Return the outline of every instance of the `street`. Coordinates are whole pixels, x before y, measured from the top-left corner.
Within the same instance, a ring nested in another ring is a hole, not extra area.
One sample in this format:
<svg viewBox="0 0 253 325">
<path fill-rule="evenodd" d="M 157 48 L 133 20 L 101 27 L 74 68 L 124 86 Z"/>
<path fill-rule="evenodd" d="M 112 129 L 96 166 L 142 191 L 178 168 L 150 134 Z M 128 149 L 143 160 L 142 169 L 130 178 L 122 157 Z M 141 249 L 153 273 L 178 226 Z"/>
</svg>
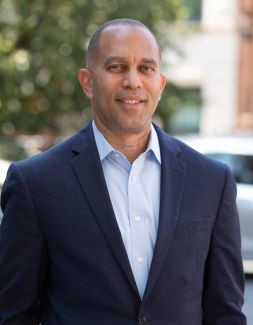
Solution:
<svg viewBox="0 0 253 325">
<path fill-rule="evenodd" d="M 248 277 L 246 278 L 245 295 L 245 299 L 244 308 L 243 310 L 247 317 L 247 325 L 253 325 L 253 277 Z"/>
</svg>

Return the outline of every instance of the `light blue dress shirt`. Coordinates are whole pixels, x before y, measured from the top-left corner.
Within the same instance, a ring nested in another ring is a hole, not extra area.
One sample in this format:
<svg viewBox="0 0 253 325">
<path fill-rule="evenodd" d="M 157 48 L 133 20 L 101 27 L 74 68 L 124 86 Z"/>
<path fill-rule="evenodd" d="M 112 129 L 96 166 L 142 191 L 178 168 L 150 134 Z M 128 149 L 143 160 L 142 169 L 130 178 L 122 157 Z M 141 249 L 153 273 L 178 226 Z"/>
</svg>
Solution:
<svg viewBox="0 0 253 325">
<path fill-rule="evenodd" d="M 123 154 L 113 148 L 98 129 L 93 121 L 92 125 L 95 139 L 111 201 L 132 270 L 140 296 L 142 299 L 146 285 L 156 240 L 159 218 L 161 162 L 160 149 L 157 134 L 152 124 L 149 142 L 146 150 L 131 164 Z"/>
</svg>

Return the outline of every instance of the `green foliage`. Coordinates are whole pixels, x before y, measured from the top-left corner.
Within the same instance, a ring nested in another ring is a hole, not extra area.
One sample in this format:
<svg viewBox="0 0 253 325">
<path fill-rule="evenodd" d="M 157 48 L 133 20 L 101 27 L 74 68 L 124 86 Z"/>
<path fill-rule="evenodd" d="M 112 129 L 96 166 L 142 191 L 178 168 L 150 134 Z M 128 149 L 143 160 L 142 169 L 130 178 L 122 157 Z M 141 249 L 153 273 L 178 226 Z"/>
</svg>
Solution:
<svg viewBox="0 0 253 325">
<path fill-rule="evenodd" d="M 58 134 L 69 130 L 62 130 L 62 118 L 75 114 L 83 118 L 76 118 L 78 127 L 85 122 L 85 118 L 89 116 L 89 105 L 77 81 L 78 69 L 84 65 L 84 58 L 87 41 L 94 30 L 105 21 L 111 19 L 125 17 L 141 20 L 157 33 L 163 43 L 168 37 L 167 32 L 169 24 L 185 14 L 185 10 L 182 6 L 182 0 L 156 0 L 152 1 L 142 0 L 74 0 L 70 1 L 64 0 L 38 0 L 34 1 L 18 0 L 1 0 L 0 5 L 0 90 L 1 94 L 0 103 L 0 134 L 12 136 L 21 133 L 40 133 L 47 132 Z M 168 106 L 164 106 L 160 109 L 162 118 L 169 116 Z"/>
<path fill-rule="evenodd" d="M 201 10 L 202 0 L 183 0 L 183 2 L 188 9 L 188 15 L 189 19 L 196 20 L 200 19 L 201 14 Z"/>
<path fill-rule="evenodd" d="M 6 138 L 7 137 L 0 137 L 0 148 L 1 158 L 4 159 L 9 160 L 7 161 L 20 160 L 25 158 L 29 155 L 28 154 L 25 149 L 20 146 L 15 140 Z"/>
</svg>

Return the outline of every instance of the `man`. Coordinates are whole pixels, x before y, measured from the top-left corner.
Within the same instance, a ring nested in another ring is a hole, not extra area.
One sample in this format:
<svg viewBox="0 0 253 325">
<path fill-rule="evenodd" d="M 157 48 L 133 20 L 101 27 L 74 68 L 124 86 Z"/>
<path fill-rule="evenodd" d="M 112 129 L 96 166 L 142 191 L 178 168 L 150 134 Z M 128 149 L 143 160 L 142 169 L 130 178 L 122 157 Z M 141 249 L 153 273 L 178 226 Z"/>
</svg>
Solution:
<svg viewBox="0 0 253 325">
<path fill-rule="evenodd" d="M 166 82 L 160 71 L 160 50 L 154 37 L 147 27 L 139 22 L 127 19 L 109 21 L 94 34 L 88 47 L 86 69 L 81 69 L 78 77 L 83 90 L 91 102 L 93 121 L 84 129 L 65 142 L 42 154 L 12 165 L 3 189 L 2 204 L 4 215 L 1 227 L 0 248 L 0 324 L 9 324 L 86 325 L 245 325 L 246 321 L 242 311 L 244 278 L 240 250 L 239 222 L 235 202 L 236 191 L 234 180 L 226 166 L 208 159 L 165 133 L 150 122 Z"/>
</svg>

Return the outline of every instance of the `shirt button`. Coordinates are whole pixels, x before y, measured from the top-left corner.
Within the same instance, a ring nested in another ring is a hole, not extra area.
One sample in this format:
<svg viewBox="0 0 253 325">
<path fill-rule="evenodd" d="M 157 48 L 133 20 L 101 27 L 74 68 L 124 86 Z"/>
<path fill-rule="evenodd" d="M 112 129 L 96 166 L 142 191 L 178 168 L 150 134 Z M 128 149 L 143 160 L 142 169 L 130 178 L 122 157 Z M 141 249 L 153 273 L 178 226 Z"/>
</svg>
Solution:
<svg viewBox="0 0 253 325">
<path fill-rule="evenodd" d="M 135 176 L 132 178 L 135 183 L 137 180 L 137 178 Z"/>
<path fill-rule="evenodd" d="M 139 256 L 137 259 L 138 263 L 142 263 L 143 261 L 143 257 Z"/>
<path fill-rule="evenodd" d="M 138 222 L 141 220 L 141 217 L 139 216 L 135 216 L 134 219 L 137 223 Z"/>
<path fill-rule="evenodd" d="M 147 321 L 147 317 L 145 316 L 140 316 L 138 321 L 138 325 L 144 325 Z"/>
</svg>

